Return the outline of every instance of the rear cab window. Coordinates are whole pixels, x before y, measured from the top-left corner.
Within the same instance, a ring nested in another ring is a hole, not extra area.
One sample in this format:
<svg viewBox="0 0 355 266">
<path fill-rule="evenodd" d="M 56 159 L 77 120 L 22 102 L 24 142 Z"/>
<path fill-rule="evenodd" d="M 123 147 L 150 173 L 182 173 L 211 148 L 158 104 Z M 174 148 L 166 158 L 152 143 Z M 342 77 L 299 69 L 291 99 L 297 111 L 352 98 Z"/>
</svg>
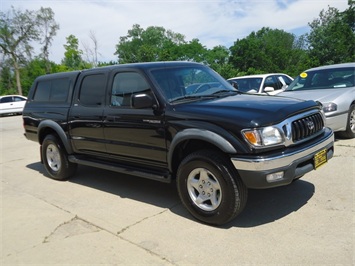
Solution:
<svg viewBox="0 0 355 266">
<path fill-rule="evenodd" d="M 34 87 L 30 90 L 30 94 L 28 96 L 29 101 L 33 102 L 37 102 L 39 104 L 55 103 L 58 104 L 69 104 L 71 101 L 73 91 L 73 87 L 76 79 L 80 72 L 78 71 L 72 71 L 74 72 L 69 72 L 53 74 L 45 75 L 38 78 L 34 83 Z"/>
</svg>

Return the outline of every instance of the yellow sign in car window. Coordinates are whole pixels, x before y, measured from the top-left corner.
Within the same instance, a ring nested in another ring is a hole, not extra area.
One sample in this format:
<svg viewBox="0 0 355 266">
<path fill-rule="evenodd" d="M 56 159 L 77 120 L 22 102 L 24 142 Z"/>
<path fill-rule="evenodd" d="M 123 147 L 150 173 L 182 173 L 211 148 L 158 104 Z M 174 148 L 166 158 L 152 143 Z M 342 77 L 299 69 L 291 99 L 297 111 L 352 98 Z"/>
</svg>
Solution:
<svg viewBox="0 0 355 266">
<path fill-rule="evenodd" d="M 301 79 L 302 78 L 306 78 L 307 77 L 307 73 L 304 72 L 300 74 Z"/>
</svg>

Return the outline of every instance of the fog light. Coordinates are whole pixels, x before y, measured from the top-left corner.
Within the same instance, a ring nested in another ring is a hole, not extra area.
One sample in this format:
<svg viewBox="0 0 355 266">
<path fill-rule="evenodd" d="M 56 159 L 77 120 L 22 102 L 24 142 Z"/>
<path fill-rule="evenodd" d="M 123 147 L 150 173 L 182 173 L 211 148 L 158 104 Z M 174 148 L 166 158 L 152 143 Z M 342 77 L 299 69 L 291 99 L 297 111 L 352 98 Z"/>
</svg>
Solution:
<svg viewBox="0 0 355 266">
<path fill-rule="evenodd" d="M 269 182 L 269 183 L 278 181 L 282 179 L 284 175 L 284 174 L 283 170 L 282 172 L 278 172 L 270 174 L 269 173 L 266 177 L 267 182 Z"/>
</svg>

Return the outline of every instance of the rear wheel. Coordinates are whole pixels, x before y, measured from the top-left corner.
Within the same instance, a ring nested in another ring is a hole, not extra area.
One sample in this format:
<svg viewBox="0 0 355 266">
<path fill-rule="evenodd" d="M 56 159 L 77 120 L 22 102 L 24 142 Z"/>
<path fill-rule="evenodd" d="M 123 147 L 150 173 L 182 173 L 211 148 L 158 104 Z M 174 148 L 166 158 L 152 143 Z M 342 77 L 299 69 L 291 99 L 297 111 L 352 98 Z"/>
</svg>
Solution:
<svg viewBox="0 0 355 266">
<path fill-rule="evenodd" d="M 230 221 L 238 215 L 244 209 L 247 199 L 247 194 L 248 190 L 242 182 L 236 171 L 227 158 L 222 154 L 218 152 L 207 150 L 193 153 L 187 156 L 180 164 L 177 175 L 177 185 L 180 198 L 183 204 L 192 215 L 199 220 L 205 223 L 215 225 L 221 225 Z"/>
<path fill-rule="evenodd" d="M 348 116 L 347 122 L 346 129 L 345 131 L 339 132 L 339 136 L 340 136 L 344 138 L 355 138 L 355 106 L 354 104 L 350 106 Z"/>
<path fill-rule="evenodd" d="M 41 149 L 42 154 L 43 162 L 46 169 L 51 178 L 58 180 L 65 180 L 72 176 L 76 172 L 77 165 L 68 161 L 67 154 L 61 143 L 56 136 L 52 135 L 47 135 L 44 140 L 42 144 L 42 151 Z"/>
</svg>

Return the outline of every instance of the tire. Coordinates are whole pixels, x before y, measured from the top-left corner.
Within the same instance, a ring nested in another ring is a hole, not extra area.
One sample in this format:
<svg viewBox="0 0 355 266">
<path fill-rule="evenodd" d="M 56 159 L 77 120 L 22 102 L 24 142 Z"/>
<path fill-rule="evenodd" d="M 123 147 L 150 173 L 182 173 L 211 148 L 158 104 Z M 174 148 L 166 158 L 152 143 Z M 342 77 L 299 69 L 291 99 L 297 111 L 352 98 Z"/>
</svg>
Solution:
<svg viewBox="0 0 355 266">
<path fill-rule="evenodd" d="M 61 143 L 56 136 L 52 135 L 47 135 L 43 141 L 41 151 L 44 165 L 48 173 L 52 179 L 59 180 L 66 180 L 73 176 L 77 168 L 77 164 L 72 163 L 68 161 L 67 154 L 64 148 Z"/>
<path fill-rule="evenodd" d="M 247 200 L 248 190 L 242 182 L 236 171 L 229 160 L 221 153 L 209 150 L 202 150 L 189 155 L 181 162 L 177 174 L 177 187 L 180 198 L 183 204 L 192 215 L 201 222 L 212 225 L 222 225 L 234 219 L 244 208 Z"/>
<path fill-rule="evenodd" d="M 347 121 L 346 130 L 341 132 L 338 132 L 339 136 L 348 139 L 355 138 L 355 105 L 353 104 L 352 104 L 349 109 L 349 111 Z"/>
</svg>

